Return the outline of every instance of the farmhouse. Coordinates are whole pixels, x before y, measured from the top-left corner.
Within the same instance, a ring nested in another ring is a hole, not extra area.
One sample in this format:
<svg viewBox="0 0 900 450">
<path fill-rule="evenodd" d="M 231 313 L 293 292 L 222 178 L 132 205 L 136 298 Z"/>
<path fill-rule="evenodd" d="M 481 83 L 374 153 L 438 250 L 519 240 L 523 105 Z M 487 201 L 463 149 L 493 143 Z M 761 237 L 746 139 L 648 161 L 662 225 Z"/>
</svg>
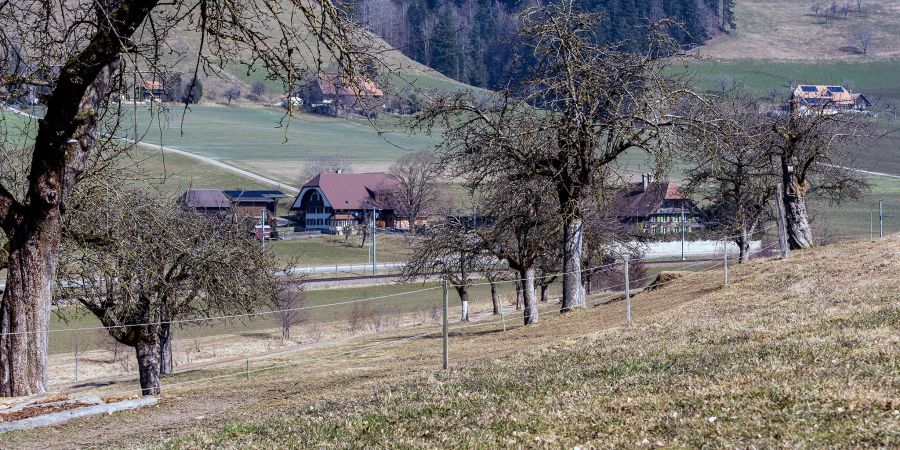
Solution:
<svg viewBox="0 0 900 450">
<path fill-rule="evenodd" d="M 814 107 L 834 111 L 847 110 L 864 111 L 868 109 L 870 105 L 869 101 L 863 94 L 859 93 L 854 94 L 848 89 L 842 86 L 810 85 L 799 85 L 793 90 L 791 98 L 799 101 L 801 109 L 805 109 Z"/>
<path fill-rule="evenodd" d="M 616 200 L 617 211 L 621 211 L 620 220 L 625 223 L 634 225 L 638 230 L 650 235 L 662 235 L 680 233 L 682 224 L 682 211 L 684 211 L 685 229 L 687 233 L 703 230 L 704 226 L 701 221 L 701 212 L 694 202 L 680 192 L 677 186 L 669 181 L 653 181 L 651 175 L 644 174 L 640 183 L 630 183 L 620 194 Z"/>
<path fill-rule="evenodd" d="M 209 216 L 217 216 L 225 214 L 231 209 L 231 200 L 219 190 L 213 189 L 191 189 L 186 191 L 177 199 L 176 203 L 185 208 L 193 209 L 199 213 Z"/>
<path fill-rule="evenodd" d="M 137 96 L 145 101 L 154 100 L 161 100 L 164 93 L 163 83 L 161 81 L 153 80 L 144 80 L 138 88 Z"/>
<path fill-rule="evenodd" d="M 408 221 L 397 215 L 395 209 L 391 204 L 391 194 L 398 186 L 398 182 L 387 173 L 321 173 L 305 184 L 296 198 L 291 209 L 297 213 L 299 223 L 308 230 L 320 230 L 327 233 L 342 233 L 346 227 L 367 223 L 370 219 L 374 208 L 376 208 L 376 226 L 383 227 L 408 228 Z"/>
<path fill-rule="evenodd" d="M 300 91 L 293 96 L 301 98 L 304 106 L 308 111 L 329 116 L 345 116 L 355 114 L 369 116 L 376 113 L 384 107 L 383 101 L 384 93 L 380 87 L 372 80 L 367 78 L 358 78 L 351 80 L 346 77 L 330 75 L 319 75 L 303 86 Z"/>
</svg>

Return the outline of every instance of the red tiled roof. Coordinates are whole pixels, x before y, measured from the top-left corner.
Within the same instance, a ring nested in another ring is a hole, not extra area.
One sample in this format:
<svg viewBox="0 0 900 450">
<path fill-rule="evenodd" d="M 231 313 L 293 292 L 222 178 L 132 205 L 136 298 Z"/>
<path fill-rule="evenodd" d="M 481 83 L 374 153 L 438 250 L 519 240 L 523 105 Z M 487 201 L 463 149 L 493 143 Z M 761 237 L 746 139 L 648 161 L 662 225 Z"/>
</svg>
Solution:
<svg viewBox="0 0 900 450">
<path fill-rule="evenodd" d="M 162 89 L 162 82 L 154 80 L 144 80 L 143 83 L 143 87 L 146 89 L 151 90 L 155 90 Z"/>
<path fill-rule="evenodd" d="M 321 173 L 305 184 L 303 188 L 318 187 L 334 210 L 355 210 L 371 208 L 375 200 L 374 194 L 397 187 L 397 181 L 389 175 L 385 173 Z"/>
<path fill-rule="evenodd" d="M 683 200 L 688 198 L 683 195 L 675 184 L 669 181 L 663 181 L 661 182 L 650 182 L 645 190 L 642 187 L 642 183 L 631 183 L 625 188 L 617 199 L 616 204 L 617 209 L 622 215 L 630 217 L 646 217 L 658 210 L 665 200 Z"/>
<path fill-rule="evenodd" d="M 316 77 L 315 81 L 323 95 L 335 95 L 365 97 L 381 97 L 384 95 L 383 91 L 373 80 L 366 78 L 359 78 L 355 81 L 351 81 L 346 77 L 323 76 Z"/>
</svg>

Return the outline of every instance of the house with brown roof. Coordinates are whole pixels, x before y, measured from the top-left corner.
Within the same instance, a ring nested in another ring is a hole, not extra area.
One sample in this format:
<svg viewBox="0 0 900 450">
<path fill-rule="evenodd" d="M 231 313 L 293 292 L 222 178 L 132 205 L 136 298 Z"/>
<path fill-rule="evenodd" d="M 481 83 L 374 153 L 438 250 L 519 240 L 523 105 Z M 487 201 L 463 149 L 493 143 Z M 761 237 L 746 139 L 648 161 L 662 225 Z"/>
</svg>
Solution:
<svg viewBox="0 0 900 450">
<path fill-rule="evenodd" d="M 408 228 L 408 221 L 397 215 L 396 210 L 391 204 L 391 195 L 399 186 L 395 178 L 385 173 L 321 173 L 305 184 L 295 199 L 291 209 L 297 214 L 298 221 L 306 230 L 320 230 L 327 233 L 342 233 L 345 227 L 367 223 L 371 219 L 374 207 L 376 211 L 376 225 L 380 227 Z"/>
<path fill-rule="evenodd" d="M 801 110 L 813 108 L 822 109 L 831 112 L 835 112 L 843 110 L 865 111 L 869 108 L 870 104 L 869 100 L 861 93 L 853 93 L 844 86 L 814 85 L 798 85 L 792 93 L 791 100 L 798 100 Z"/>
<path fill-rule="evenodd" d="M 384 92 L 373 80 L 361 76 L 351 80 L 344 76 L 321 74 L 306 83 L 295 96 L 301 98 L 305 109 L 310 112 L 331 116 L 347 116 L 356 114 L 366 116 L 375 114 L 384 108 Z"/>
<path fill-rule="evenodd" d="M 695 203 L 681 192 L 676 184 L 669 181 L 653 181 L 651 175 L 644 174 L 640 183 L 629 183 L 617 197 L 615 206 L 621 221 L 634 226 L 644 233 L 651 235 L 663 235 L 680 233 L 682 228 L 682 214 L 684 214 L 684 224 L 685 232 L 689 233 L 703 230 L 702 213 Z"/>
</svg>

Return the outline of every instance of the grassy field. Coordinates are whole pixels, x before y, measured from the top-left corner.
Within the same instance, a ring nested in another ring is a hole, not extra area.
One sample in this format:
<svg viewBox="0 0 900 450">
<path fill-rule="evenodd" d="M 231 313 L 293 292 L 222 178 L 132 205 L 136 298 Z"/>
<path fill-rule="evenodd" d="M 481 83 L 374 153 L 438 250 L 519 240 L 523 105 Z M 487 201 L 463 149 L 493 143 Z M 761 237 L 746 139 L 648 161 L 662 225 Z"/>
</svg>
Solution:
<svg viewBox="0 0 900 450">
<path fill-rule="evenodd" d="M 364 264 L 370 261 L 369 246 L 359 247 L 360 236 L 352 236 L 345 242 L 343 236 L 330 236 L 326 235 L 319 237 L 271 242 L 271 246 L 279 257 L 285 260 L 297 259 L 300 266 L 309 266 L 335 264 Z M 379 233 L 377 237 L 377 259 L 382 262 L 400 262 L 405 261 L 407 253 L 407 245 L 403 236 Z"/>
<path fill-rule="evenodd" d="M 846 15 L 839 11 L 835 18 L 825 21 L 821 15 L 832 2 L 821 1 L 773 0 L 740 0 L 735 3 L 735 14 L 738 27 L 726 35 L 721 36 L 700 48 L 701 52 L 717 58 L 728 59 L 792 60 L 797 61 L 812 60 L 831 61 L 837 59 L 861 61 L 870 59 L 900 56 L 900 4 L 892 0 L 863 0 L 859 11 L 857 1 L 834 2 L 839 9 L 847 4 L 849 10 Z M 867 56 L 862 54 L 861 45 L 854 37 L 854 31 L 865 26 L 873 30 L 874 36 Z M 817 16 L 811 8 L 816 3 L 822 8 Z"/>
<path fill-rule="evenodd" d="M 450 371 L 439 371 L 441 342 L 437 335 L 419 336 L 425 328 L 382 333 L 271 360 L 282 368 L 254 374 L 245 382 L 242 365 L 199 371 L 165 379 L 159 407 L 80 420 L 53 428 L 3 434 L 0 443 L 3 447 L 30 447 L 51 441 L 57 446 L 69 446 L 88 441 L 97 446 L 169 448 L 428 447 L 625 447 L 642 446 L 758 448 L 788 447 L 891 448 L 900 445 L 900 413 L 895 399 L 900 362 L 897 345 L 900 238 L 895 236 L 877 244 L 845 243 L 795 253 L 787 260 L 760 260 L 732 268 L 732 283 L 723 288 L 719 271 L 699 273 L 633 298 L 634 323 L 623 324 L 623 304 L 613 303 L 563 315 L 545 312 L 539 325 L 526 327 L 509 322 L 505 334 L 496 323 L 466 328 L 451 325 Z M 210 383 L 201 380 L 214 374 L 223 376 Z M 265 367 L 266 361 L 253 361 L 254 367 Z M 198 383 L 173 386 L 192 379 Z"/>
</svg>

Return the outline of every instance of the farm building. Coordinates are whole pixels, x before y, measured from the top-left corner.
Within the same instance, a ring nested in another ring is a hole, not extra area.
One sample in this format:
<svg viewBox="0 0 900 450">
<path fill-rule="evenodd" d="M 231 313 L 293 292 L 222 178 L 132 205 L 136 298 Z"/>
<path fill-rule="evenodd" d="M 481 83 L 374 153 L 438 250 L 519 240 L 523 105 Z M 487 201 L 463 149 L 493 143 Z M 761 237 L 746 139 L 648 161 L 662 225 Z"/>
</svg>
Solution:
<svg viewBox="0 0 900 450">
<path fill-rule="evenodd" d="M 223 194 L 221 190 L 211 189 L 191 189 L 184 192 L 178 199 L 176 203 L 181 206 L 186 208 L 193 209 L 202 214 L 210 216 L 217 216 L 227 213 L 231 207 L 231 200 Z"/>
<path fill-rule="evenodd" d="M 155 100 L 161 100 L 164 93 L 164 87 L 162 81 L 152 80 L 143 80 L 138 89 L 137 96 L 144 101 Z"/>
<path fill-rule="evenodd" d="M 222 193 L 230 199 L 232 207 L 238 211 L 253 217 L 261 217 L 261 211 L 265 207 L 268 216 L 272 217 L 276 215 L 279 199 L 290 197 L 279 190 L 226 190 Z"/>
<path fill-rule="evenodd" d="M 620 214 L 620 220 L 625 223 L 633 225 L 646 234 L 655 235 L 662 235 L 680 233 L 682 222 L 682 209 L 685 217 L 685 233 L 704 230 L 701 219 L 702 215 L 700 210 L 695 203 L 682 193 L 675 184 L 669 181 L 653 181 L 651 175 L 643 174 L 641 182 L 629 184 L 616 199 L 616 207 Z"/>
<path fill-rule="evenodd" d="M 358 115 L 369 116 L 376 114 L 384 108 L 383 91 L 373 80 L 359 78 L 351 81 L 345 77 L 329 75 L 319 75 L 304 85 L 292 98 L 299 97 L 307 111 L 319 114 L 338 117 L 343 116 Z"/>
<path fill-rule="evenodd" d="M 373 208 L 378 208 L 376 226 L 408 229 L 409 225 L 408 220 L 398 215 L 390 200 L 391 194 L 398 186 L 397 180 L 385 173 L 321 173 L 305 184 L 296 198 L 291 209 L 296 212 L 301 225 L 308 230 L 319 230 L 329 233 L 342 233 L 345 227 L 368 223 L 371 217 Z"/>
<path fill-rule="evenodd" d="M 848 110 L 864 111 L 868 109 L 870 105 L 869 101 L 863 94 L 859 93 L 854 94 L 848 89 L 842 86 L 810 85 L 798 85 L 792 93 L 792 99 L 798 100 L 801 109 L 814 108 L 822 108 L 833 111 Z"/>
<path fill-rule="evenodd" d="M 276 215 L 279 198 L 280 199 L 289 197 L 280 191 L 272 190 L 229 190 L 225 191 L 214 189 L 192 189 L 183 193 L 176 203 L 185 207 L 191 208 L 205 215 L 214 216 L 225 214 L 233 210 L 251 217 L 261 217 L 263 208 L 267 210 L 267 216 L 273 217 Z"/>
</svg>

